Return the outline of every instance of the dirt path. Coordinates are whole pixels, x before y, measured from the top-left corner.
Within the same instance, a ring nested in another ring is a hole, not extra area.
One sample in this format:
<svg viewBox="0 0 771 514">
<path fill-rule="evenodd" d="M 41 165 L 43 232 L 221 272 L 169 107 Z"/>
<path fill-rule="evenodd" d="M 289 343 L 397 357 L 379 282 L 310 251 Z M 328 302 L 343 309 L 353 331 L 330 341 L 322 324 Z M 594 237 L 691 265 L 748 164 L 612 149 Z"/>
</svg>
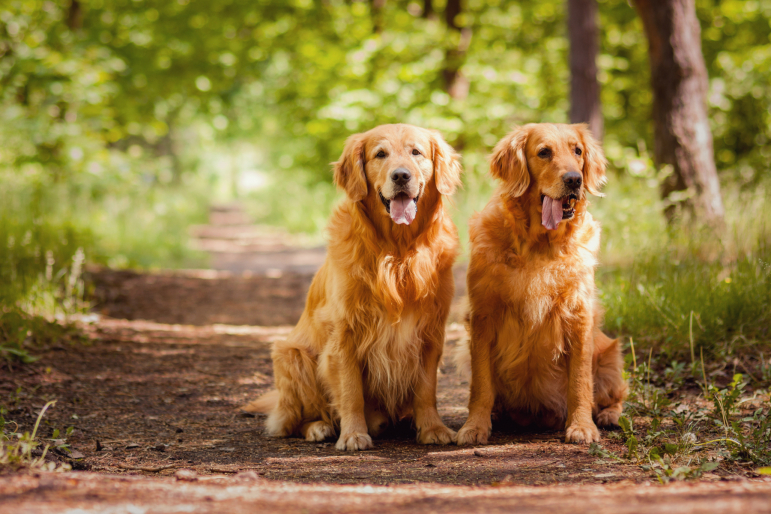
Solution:
<svg viewBox="0 0 771 514">
<path fill-rule="evenodd" d="M 57 345 L 41 350 L 37 363 L 0 368 L 0 404 L 7 408 L 6 418 L 19 424 L 19 431 L 31 430 L 41 406 L 52 399 L 58 402 L 46 414 L 39 433 L 49 444 L 54 430 L 74 429 L 67 441 L 77 459 L 53 451 L 49 458 L 70 463 L 75 472 L 0 475 L 0 512 L 104 512 L 108 513 L 235 512 L 511 512 L 688 512 L 771 512 L 771 477 L 760 478 L 749 469 L 727 462 L 695 483 L 660 486 L 652 473 L 630 463 L 591 455 L 587 447 L 563 444 L 562 433 L 521 433 L 496 425 L 489 446 L 472 448 L 417 446 L 410 425 L 394 426 L 365 453 L 336 452 L 333 440 L 321 444 L 295 439 L 271 439 L 264 436 L 264 419 L 240 412 L 239 407 L 271 387 L 273 373 L 268 350 L 272 342 L 285 336 L 301 313 L 312 274 L 290 259 L 275 259 L 285 248 L 265 259 L 243 235 L 243 226 L 221 245 L 213 236 L 206 243 L 218 249 L 241 244 L 249 251 L 221 251 L 220 261 L 233 269 L 147 273 L 91 270 L 97 321 L 82 324 L 88 344 Z M 465 420 L 468 388 L 446 358 L 439 379 L 438 409 L 446 424 L 457 430 Z M 447 333 L 447 355 L 466 333 L 458 322 L 463 314 L 463 266 L 456 267 L 456 300 Z M 603 447 L 620 455 L 625 452 L 618 433 L 603 432 Z M 201 228 L 202 233 L 219 237 L 228 230 Z M 227 210 L 224 221 L 244 222 Z"/>
<path fill-rule="evenodd" d="M 47 438 L 55 428 L 75 427 L 68 441 L 84 458 L 69 461 L 82 472 L 0 477 L 0 504 L 5 512 L 77 512 L 247 512 L 304 512 L 419 511 L 498 512 L 516 506 L 522 512 L 544 512 L 569 506 L 571 511 L 644 512 L 657 506 L 696 512 L 771 512 L 771 479 L 750 478 L 740 469 L 721 469 L 707 475 L 701 485 L 658 486 L 655 479 L 636 465 L 591 456 L 586 447 L 562 444 L 562 433 L 519 433 L 497 429 L 489 446 L 474 448 L 417 446 L 410 426 L 396 427 L 377 441 L 375 450 L 353 454 L 335 451 L 333 441 L 319 444 L 296 439 L 277 440 L 263 437 L 263 417 L 248 417 L 237 408 L 271 386 L 271 370 L 268 347 L 271 341 L 284 336 L 290 327 L 184 326 L 149 322 L 106 319 L 86 326 L 91 344 L 48 348 L 37 362 L 9 373 L 6 367 L 0 374 L 0 395 L 11 400 L 9 416 L 28 430 L 44 402 L 56 398 L 58 403 L 47 413 L 41 432 Z M 439 411 L 446 423 L 457 430 L 466 417 L 467 386 L 447 363 L 440 377 Z M 619 441 L 606 431 L 603 443 L 610 451 L 624 452 Z M 448 351 L 464 333 L 461 326 L 452 325 L 448 333 Z M 188 475 L 193 481 L 177 480 Z"/>
<path fill-rule="evenodd" d="M 730 484 L 676 484 L 664 487 L 635 485 L 626 483 L 608 486 L 557 486 L 535 487 L 508 486 L 492 487 L 444 486 L 429 484 L 390 487 L 365 485 L 357 486 L 308 485 L 268 481 L 246 476 L 217 476 L 203 477 L 194 482 L 182 482 L 172 479 L 68 473 L 62 476 L 22 477 L 0 480 L 0 505 L 6 508 L 5 512 L 41 513 L 62 512 L 83 514 L 93 512 L 143 514 L 180 512 L 191 513 L 317 513 L 376 513 L 385 512 L 422 514 L 443 512 L 474 513 L 549 513 L 560 512 L 604 514 L 624 514 L 653 512 L 676 513 L 708 512 L 712 514 L 735 513 L 771 513 L 768 486 L 749 484 L 738 486 Z"/>
<path fill-rule="evenodd" d="M 561 444 L 562 433 L 530 434 L 496 433 L 490 446 L 476 449 L 416 445 L 410 425 L 396 426 L 379 441 L 373 451 L 352 454 L 335 451 L 333 441 L 315 445 L 299 439 L 271 439 L 263 436 L 263 418 L 240 413 L 239 407 L 268 389 L 272 382 L 269 343 L 286 335 L 290 327 L 176 326 L 156 323 L 107 320 L 86 327 L 93 341 L 89 346 L 54 347 L 42 355 L 40 361 L 10 375 L 5 371 L 0 376 L 0 393 L 14 399 L 13 419 L 31 427 L 39 406 L 54 398 L 58 403 L 46 416 L 44 435 L 56 428 L 76 427 L 70 439 L 74 449 L 86 456 L 76 464 L 84 469 L 121 473 L 132 467 L 154 468 L 172 466 L 158 474 L 171 476 L 177 469 L 190 468 L 202 474 L 252 469 L 268 479 L 310 482 L 389 484 L 420 482 L 473 485 L 505 481 L 521 484 L 580 483 L 612 482 L 624 479 L 649 480 L 637 467 L 596 460 L 583 447 Z M 467 387 L 449 364 L 444 365 L 440 379 L 439 411 L 448 425 L 458 430 L 466 418 Z M 465 334 L 461 326 L 451 326 L 448 335 L 448 348 Z"/>
</svg>

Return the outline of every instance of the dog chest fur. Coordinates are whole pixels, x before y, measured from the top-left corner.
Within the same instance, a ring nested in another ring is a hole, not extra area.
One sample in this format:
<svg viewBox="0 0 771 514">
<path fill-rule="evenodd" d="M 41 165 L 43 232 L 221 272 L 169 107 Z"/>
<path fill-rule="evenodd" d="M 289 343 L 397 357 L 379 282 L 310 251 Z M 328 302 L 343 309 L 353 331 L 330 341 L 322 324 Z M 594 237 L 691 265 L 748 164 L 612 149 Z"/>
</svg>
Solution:
<svg viewBox="0 0 771 514">
<path fill-rule="evenodd" d="M 430 320 L 435 291 L 430 292 L 424 300 L 411 303 L 408 309 L 404 309 L 396 321 L 381 300 L 365 283 L 359 282 L 351 301 L 356 303 L 355 309 L 343 302 L 326 302 L 310 311 L 314 326 L 325 328 L 318 333 L 323 334 L 314 346 L 319 349 L 321 362 L 334 357 L 339 350 L 335 345 L 325 343 L 334 339 L 335 328 L 345 324 L 352 333 L 355 345 L 355 356 L 362 372 L 365 397 L 394 420 L 410 407 L 415 386 L 424 371 L 422 358 L 425 341 L 420 337 Z M 339 280 L 330 280 L 327 284 L 330 288 L 327 297 L 336 297 L 343 292 L 355 289 L 349 283 L 338 290 L 336 285 L 345 283 Z M 331 269 L 331 273 L 341 273 L 343 270 Z M 356 316 L 351 318 L 351 312 L 356 312 Z"/>
<path fill-rule="evenodd" d="M 366 394 L 374 400 L 392 417 L 397 417 L 411 400 L 414 387 L 422 372 L 422 352 L 423 342 L 420 338 L 421 319 L 415 312 L 409 311 L 396 323 L 389 323 L 385 311 L 376 316 L 379 321 L 372 338 L 368 341 L 362 341 L 357 353 L 364 369 Z"/>
<path fill-rule="evenodd" d="M 508 259 L 506 266 L 494 266 L 494 283 L 508 313 L 502 316 L 502 322 L 492 351 L 498 384 L 496 388 L 504 395 L 507 407 L 537 413 L 548 410 L 563 418 L 567 411 L 567 369 L 570 352 L 570 339 L 574 326 L 580 322 L 578 315 L 593 317 L 596 294 L 594 280 L 595 255 L 599 244 L 599 226 L 589 218 L 570 249 L 547 248 L 529 252 L 527 259 Z"/>
</svg>

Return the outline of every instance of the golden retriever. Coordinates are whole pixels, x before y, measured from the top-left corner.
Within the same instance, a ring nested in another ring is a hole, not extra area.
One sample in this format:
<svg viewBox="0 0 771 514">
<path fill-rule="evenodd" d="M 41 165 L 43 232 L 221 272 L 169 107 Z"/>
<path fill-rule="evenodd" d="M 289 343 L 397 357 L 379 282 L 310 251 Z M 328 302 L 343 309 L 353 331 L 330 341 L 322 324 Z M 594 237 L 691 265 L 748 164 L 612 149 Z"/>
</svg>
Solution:
<svg viewBox="0 0 771 514">
<path fill-rule="evenodd" d="M 445 209 L 442 197 L 451 195 L 460 184 L 461 167 L 459 157 L 437 132 L 403 124 L 384 125 L 348 138 L 341 158 L 334 164 L 334 180 L 347 196 L 334 210 L 329 225 L 328 256 L 312 282 L 301 319 L 286 341 L 275 343 L 272 352 L 276 389 L 248 405 L 246 410 L 270 413 L 266 423 L 268 435 L 279 437 L 299 435 L 310 441 L 319 441 L 338 433 L 337 450 L 364 450 L 372 447 L 372 439 L 391 422 L 412 416 L 419 444 L 449 444 L 456 434 L 442 423 L 436 408 L 437 371 L 445 339 L 445 325 L 454 291 L 452 268 L 459 247 L 457 231 Z"/>
<path fill-rule="evenodd" d="M 595 422 L 602 426 L 617 425 L 628 387 L 622 377 L 622 358 L 618 342 L 601 333 L 602 310 L 598 303 L 594 277 L 601 228 L 587 211 L 587 193 L 597 195 L 605 180 L 605 157 L 599 144 L 593 139 L 585 125 L 531 124 L 517 128 L 497 144 L 492 154 L 490 172 L 502 183 L 485 209 L 470 220 L 471 257 L 468 272 L 470 341 L 459 347 L 456 359 L 461 367 L 470 363 L 471 375 L 469 418 L 457 435 L 457 444 L 486 444 L 491 428 L 491 412 L 508 414 L 516 424 L 566 429 L 565 441 L 589 443 L 601 438 Z"/>
</svg>

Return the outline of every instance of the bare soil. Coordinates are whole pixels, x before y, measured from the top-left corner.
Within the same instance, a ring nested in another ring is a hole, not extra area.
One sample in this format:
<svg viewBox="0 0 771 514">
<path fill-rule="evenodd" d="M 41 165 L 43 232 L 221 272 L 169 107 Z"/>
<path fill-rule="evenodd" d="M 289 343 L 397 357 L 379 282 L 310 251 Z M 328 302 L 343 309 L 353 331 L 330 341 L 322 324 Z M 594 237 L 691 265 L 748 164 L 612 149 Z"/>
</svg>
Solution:
<svg viewBox="0 0 771 514">
<path fill-rule="evenodd" d="M 502 482 L 532 485 L 615 482 L 620 480 L 649 481 L 649 477 L 636 466 L 601 461 L 588 454 L 586 447 L 562 444 L 562 433 L 519 433 L 498 429 L 487 447 L 471 448 L 424 446 L 415 443 L 413 428 L 407 423 L 394 427 L 378 440 L 373 451 L 354 453 L 337 452 L 332 441 L 319 444 L 297 439 L 272 439 L 263 435 L 263 418 L 240 412 L 239 407 L 269 389 L 273 378 L 268 346 L 274 340 L 285 336 L 290 327 L 179 326 L 150 322 L 107 319 L 83 327 L 91 339 L 88 345 L 57 346 L 44 351 L 39 361 L 9 373 L 6 368 L 0 375 L 0 394 L 12 398 L 10 417 L 27 428 L 32 426 L 41 406 L 52 398 L 58 402 L 46 415 L 42 435 L 49 438 L 53 429 L 76 428 L 68 440 L 84 457 L 72 463 L 83 470 L 123 473 L 152 469 L 156 476 L 173 475 L 176 470 L 186 468 L 204 474 L 253 470 L 266 479 L 311 483 L 369 484 L 388 485 L 419 482 L 478 485 Z M 439 411 L 447 425 L 457 430 L 466 419 L 467 387 L 447 361 L 441 370 L 439 389 Z M 448 350 L 466 333 L 461 326 L 451 325 L 448 335 Z M 609 447 L 621 451 L 619 444 L 608 440 Z"/>
<path fill-rule="evenodd" d="M 258 508 L 264 512 L 304 512 L 419 511 L 497 512 L 516 507 L 526 513 L 568 508 L 573 511 L 641 512 L 665 507 L 709 512 L 771 512 L 771 480 L 754 476 L 751 469 L 722 467 L 704 477 L 701 485 L 658 486 L 655 477 L 633 464 L 591 456 L 587 447 L 562 443 L 563 433 L 520 433 L 497 425 L 489 445 L 475 448 L 417 446 L 410 425 L 397 426 L 376 441 L 375 450 L 356 453 L 337 452 L 332 441 L 319 444 L 297 439 L 273 439 L 263 436 L 263 418 L 243 414 L 238 407 L 268 389 L 272 383 L 269 344 L 286 335 L 290 326 L 267 327 L 170 325 L 155 322 L 106 319 L 83 326 L 90 343 L 47 348 L 37 363 L 0 371 L 0 394 L 12 408 L 8 416 L 29 431 L 42 404 L 53 398 L 58 402 L 46 415 L 40 433 L 47 439 L 55 428 L 75 427 L 68 441 L 80 459 L 53 454 L 53 458 L 71 463 L 76 471 L 60 474 L 13 474 L 0 477 L 0 504 L 16 512 L 50 512 L 76 508 L 83 512 L 245 512 Z M 447 425 L 458 430 L 466 418 L 467 386 L 447 361 L 439 379 L 439 411 Z M 604 432 L 604 447 L 622 455 L 624 447 L 610 432 Z M 460 325 L 448 327 L 448 352 L 465 333 Z"/>
</svg>

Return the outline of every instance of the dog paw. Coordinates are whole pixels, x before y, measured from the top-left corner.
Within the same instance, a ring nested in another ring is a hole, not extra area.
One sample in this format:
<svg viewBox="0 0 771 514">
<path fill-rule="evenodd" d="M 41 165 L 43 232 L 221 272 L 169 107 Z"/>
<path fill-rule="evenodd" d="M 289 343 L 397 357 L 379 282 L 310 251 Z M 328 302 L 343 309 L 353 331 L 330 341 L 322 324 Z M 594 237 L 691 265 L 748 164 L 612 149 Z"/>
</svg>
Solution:
<svg viewBox="0 0 771 514">
<path fill-rule="evenodd" d="M 430 428 L 418 430 L 417 441 L 420 444 L 440 444 L 442 445 L 449 444 L 455 440 L 456 433 L 443 425 L 439 425 Z"/>
<path fill-rule="evenodd" d="M 618 410 L 611 408 L 606 408 L 598 413 L 597 418 L 597 425 L 604 427 L 618 427 L 619 425 L 618 421 L 621 414 L 620 410 Z"/>
<path fill-rule="evenodd" d="M 490 429 L 486 427 L 481 427 L 468 423 L 466 423 L 457 434 L 456 439 L 456 444 L 459 446 L 470 445 L 487 444 L 490 431 Z"/>
<path fill-rule="evenodd" d="M 594 423 L 590 421 L 591 422 L 580 423 L 576 422 L 570 425 L 566 430 L 565 442 L 569 443 L 586 443 L 586 444 L 600 441 L 600 435 L 599 431 Z"/>
<path fill-rule="evenodd" d="M 367 434 L 353 432 L 355 433 L 342 434 L 336 444 L 336 450 L 349 451 L 366 450 L 373 447 L 373 443 L 371 437 Z"/>
<path fill-rule="evenodd" d="M 319 442 L 335 435 L 334 427 L 323 421 L 314 421 L 316 422 L 309 423 L 305 431 L 305 437 L 306 441 L 315 442 Z"/>
</svg>

